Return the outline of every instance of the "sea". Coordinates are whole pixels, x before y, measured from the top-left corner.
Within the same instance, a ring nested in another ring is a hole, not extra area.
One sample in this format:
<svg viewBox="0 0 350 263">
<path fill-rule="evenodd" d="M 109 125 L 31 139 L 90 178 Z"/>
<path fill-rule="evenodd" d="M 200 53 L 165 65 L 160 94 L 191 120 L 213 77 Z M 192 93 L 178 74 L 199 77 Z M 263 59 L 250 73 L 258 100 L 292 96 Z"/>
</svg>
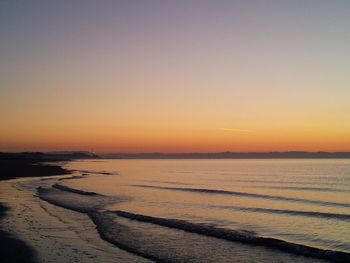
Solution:
<svg viewBox="0 0 350 263">
<path fill-rule="evenodd" d="M 100 238 L 125 251 L 156 262 L 346 262 L 350 262 L 350 159 L 143 159 L 88 159 L 64 163 L 65 168 L 73 170 L 73 176 L 59 178 L 53 185 L 37 188 L 38 196 L 43 200 L 61 207 L 89 215 L 90 220 L 95 224 Z"/>
</svg>

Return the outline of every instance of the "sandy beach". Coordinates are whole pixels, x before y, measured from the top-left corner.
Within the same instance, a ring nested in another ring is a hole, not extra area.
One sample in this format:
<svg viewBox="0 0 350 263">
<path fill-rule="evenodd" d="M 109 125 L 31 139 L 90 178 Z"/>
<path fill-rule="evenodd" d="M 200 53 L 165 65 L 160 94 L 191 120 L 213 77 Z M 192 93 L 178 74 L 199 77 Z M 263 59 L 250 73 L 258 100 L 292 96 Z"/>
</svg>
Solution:
<svg viewBox="0 0 350 263">
<path fill-rule="evenodd" d="M 35 258 L 36 256 L 34 250 L 29 246 L 21 240 L 12 235 L 5 231 L 0 230 L 0 254 L 3 262 L 9 262 L 36 262 Z M 8 210 L 8 208 L 0 204 L 0 224 L 3 218 Z"/>
<path fill-rule="evenodd" d="M 30 263 L 71 262 L 145 262 L 148 261 L 121 250 L 114 246 L 100 239 L 94 225 L 87 215 L 57 207 L 39 199 L 36 194 L 36 188 L 51 185 L 60 178 L 69 177 L 70 175 L 57 175 L 57 173 L 67 174 L 71 173 L 59 166 L 36 163 L 33 169 L 41 177 L 34 177 L 30 169 L 31 163 L 20 161 L 7 161 L 13 169 L 11 173 L 4 173 L 0 186 L 0 254 L 3 262 L 9 263 L 14 262 Z M 8 179 L 11 177 L 19 177 L 16 179 Z M 24 173 L 27 168 L 29 173 Z"/>
<path fill-rule="evenodd" d="M 22 244 L 28 244 L 28 250 L 25 261 L 17 261 L 13 258 L 9 258 L 7 262 L 115 262 L 146 262 L 148 261 L 123 251 L 100 239 L 94 225 L 86 215 L 51 205 L 41 200 L 33 194 L 35 189 L 31 189 L 27 182 L 33 180 L 33 185 L 40 184 L 44 186 L 51 182 L 49 180 L 31 179 L 27 180 L 20 179 L 2 182 L 0 188 L 0 202 L 9 207 L 8 215 L 2 219 L 1 228 L 12 236 L 18 238 Z"/>
<path fill-rule="evenodd" d="M 36 176 L 44 176 L 62 174 L 69 174 L 70 172 L 57 165 L 50 165 L 44 164 L 35 160 L 28 160 L 21 158 L 16 158 L 20 156 L 15 154 L 14 158 L 8 158 L 7 154 L 2 154 L 1 157 L 6 157 L 0 160 L 1 167 L 2 169 L 0 179 L 1 183 L 0 200 L 0 253 L 1 257 L 4 262 L 26 262 L 31 263 L 37 262 L 37 251 L 31 246 L 31 242 L 25 242 L 19 234 L 20 232 L 19 227 L 9 224 L 9 222 L 14 222 L 26 214 L 24 211 L 18 211 L 16 201 L 14 204 L 12 201 L 17 200 L 18 195 L 12 185 L 12 183 L 16 181 L 14 178 L 18 178 Z M 4 189 L 13 189 L 13 191 L 9 191 Z M 21 200 L 22 204 L 26 202 L 25 200 Z"/>
</svg>

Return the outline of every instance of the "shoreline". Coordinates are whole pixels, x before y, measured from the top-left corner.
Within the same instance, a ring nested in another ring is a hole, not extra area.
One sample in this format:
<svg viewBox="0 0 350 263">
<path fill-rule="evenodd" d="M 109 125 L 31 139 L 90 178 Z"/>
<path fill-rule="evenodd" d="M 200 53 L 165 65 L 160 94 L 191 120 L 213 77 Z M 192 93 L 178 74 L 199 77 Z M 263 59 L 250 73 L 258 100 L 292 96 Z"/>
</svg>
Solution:
<svg viewBox="0 0 350 263">
<path fill-rule="evenodd" d="M 2 170 L 1 169 L 0 181 L 11 180 L 21 178 L 37 177 L 61 175 L 70 174 L 71 172 L 57 165 L 45 164 L 43 160 L 10 159 L 1 159 L 0 163 Z M 29 263 L 37 263 L 37 252 L 26 242 L 7 231 L 3 230 L 3 222 L 11 207 L 9 207 L 0 201 L 0 253 L 1 259 L 8 263 L 16 262 Z"/>
<path fill-rule="evenodd" d="M 36 194 L 37 188 L 50 186 L 56 183 L 62 178 L 69 178 L 70 174 L 74 176 L 79 177 L 78 173 L 64 169 L 65 174 L 58 174 L 51 167 L 56 165 L 52 165 L 35 161 L 35 166 L 39 166 L 41 170 L 47 172 L 37 176 L 28 176 L 26 175 L 18 177 L 2 177 L 0 187 L 0 258 L 7 263 L 31 263 L 82 262 L 86 263 L 103 262 L 107 263 L 120 262 L 149 262 L 149 261 L 120 249 L 109 243 L 101 239 L 97 231 L 96 227 L 87 215 L 59 207 L 42 200 Z"/>
</svg>

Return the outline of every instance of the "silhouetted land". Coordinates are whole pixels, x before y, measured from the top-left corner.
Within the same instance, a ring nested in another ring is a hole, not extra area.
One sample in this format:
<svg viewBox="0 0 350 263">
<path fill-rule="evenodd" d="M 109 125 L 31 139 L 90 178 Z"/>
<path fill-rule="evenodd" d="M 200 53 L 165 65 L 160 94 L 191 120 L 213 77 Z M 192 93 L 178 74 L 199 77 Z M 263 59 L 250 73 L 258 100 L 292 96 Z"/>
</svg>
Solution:
<svg viewBox="0 0 350 263">
<path fill-rule="evenodd" d="M 105 154 L 99 155 L 103 158 L 120 159 L 293 159 L 291 158 L 303 159 L 305 158 L 310 159 L 314 158 L 315 159 L 322 158 L 326 159 L 339 158 L 350 158 L 350 152 L 313 152 L 293 151 L 288 152 L 232 152 L 210 153 L 174 153 L 170 154 L 164 153 L 132 153 L 134 154 L 120 153 Z"/>
<path fill-rule="evenodd" d="M 21 160 L 42 161 L 40 162 L 47 161 L 64 161 L 76 159 L 80 159 L 99 158 L 99 156 L 93 153 L 88 152 L 84 151 L 57 151 L 55 152 L 22 152 L 16 153 L 0 152 L 0 160 Z"/>
<path fill-rule="evenodd" d="M 0 153 L 0 180 L 12 179 L 22 177 L 37 177 L 55 175 L 61 175 L 68 174 L 71 172 L 63 168 L 59 165 L 53 162 L 65 161 L 69 161 L 75 159 L 98 158 L 98 156 L 91 153 L 85 152 L 54 152 L 50 153 L 32 152 L 24 152 L 22 153 Z"/>
<path fill-rule="evenodd" d="M 49 164 L 45 164 L 40 162 L 36 160 L 0 160 L 0 165 L 1 169 L 0 174 L 0 180 L 12 179 L 22 177 L 38 177 L 54 175 L 59 175 L 68 174 L 71 172 L 58 165 Z"/>
</svg>

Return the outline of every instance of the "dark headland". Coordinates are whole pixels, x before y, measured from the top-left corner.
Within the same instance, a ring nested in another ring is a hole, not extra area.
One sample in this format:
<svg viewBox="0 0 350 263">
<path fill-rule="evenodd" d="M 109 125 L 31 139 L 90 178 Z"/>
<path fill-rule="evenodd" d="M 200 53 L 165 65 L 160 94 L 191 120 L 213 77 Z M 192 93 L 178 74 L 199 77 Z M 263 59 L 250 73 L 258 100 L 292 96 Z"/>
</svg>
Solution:
<svg viewBox="0 0 350 263">
<path fill-rule="evenodd" d="M 0 180 L 12 179 L 22 177 L 36 177 L 56 175 L 61 175 L 68 174 L 71 172 L 65 169 L 58 163 L 68 161 L 75 159 L 81 159 L 98 158 L 98 156 L 94 154 L 87 152 L 52 152 L 48 153 L 34 152 L 23 152 L 21 153 L 0 153 L 0 163 L 1 167 L 0 174 Z"/>
</svg>

